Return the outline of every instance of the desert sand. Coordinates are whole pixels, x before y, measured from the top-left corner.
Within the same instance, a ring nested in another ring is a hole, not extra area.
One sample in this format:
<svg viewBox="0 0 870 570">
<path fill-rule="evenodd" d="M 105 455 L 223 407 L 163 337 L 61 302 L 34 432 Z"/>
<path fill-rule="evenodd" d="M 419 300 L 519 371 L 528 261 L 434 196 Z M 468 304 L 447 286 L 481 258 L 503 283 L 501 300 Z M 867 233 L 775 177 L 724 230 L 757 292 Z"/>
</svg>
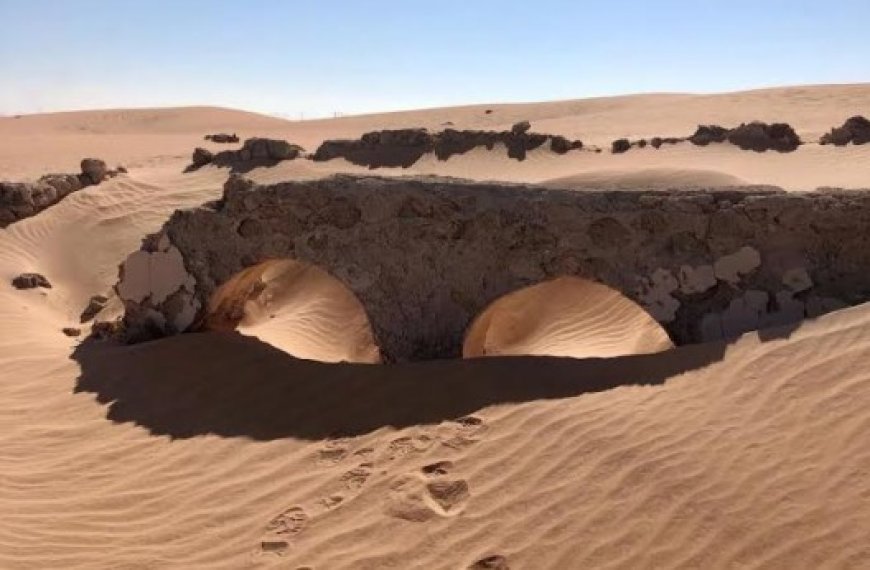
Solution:
<svg viewBox="0 0 870 570">
<path fill-rule="evenodd" d="M 734 341 L 667 348 L 668 339 L 617 295 L 603 295 L 600 325 L 610 336 L 564 326 L 565 310 L 545 303 L 519 318 L 521 336 L 494 336 L 506 356 L 395 365 L 363 364 L 379 360 L 358 306 L 329 276 L 297 267 L 268 267 L 264 292 L 241 309 L 239 329 L 185 335 L 129 346 L 65 337 L 92 294 L 111 294 L 120 262 L 176 210 L 219 198 L 227 170 L 210 166 L 182 175 L 194 146 L 222 149 L 201 139 L 213 131 L 283 138 L 313 150 L 322 140 L 393 127 L 505 129 L 518 120 L 530 120 L 535 130 L 563 135 L 606 148 L 615 137 L 688 136 L 698 123 L 736 124 L 754 119 L 789 122 L 809 142 L 853 114 L 870 115 L 870 85 L 795 87 L 715 95 L 656 94 L 547 103 L 462 107 L 296 122 L 227 109 L 197 108 L 89 111 L 0 118 L 0 180 L 29 180 L 50 172 L 75 172 L 82 157 L 93 156 L 126 166 L 130 173 L 75 193 L 41 213 L 0 231 L 0 399 L 0 568 L 313 568 L 317 570 L 381 568 L 870 568 L 870 415 L 870 307 L 854 306 L 793 327 L 751 332 Z M 428 174 L 553 184 L 578 188 L 672 187 L 771 184 L 802 191 L 822 186 L 870 188 L 870 147 L 810 145 L 788 154 L 744 152 L 729 145 L 634 150 L 623 155 L 535 151 L 522 163 L 479 149 L 443 162 L 427 156 L 408 169 L 382 169 L 382 175 Z M 295 160 L 245 174 L 261 182 L 368 171 L 340 160 L 321 163 Z M 19 291 L 7 284 L 18 274 L 31 271 L 48 276 L 53 288 Z M 529 357 L 531 352 L 588 358 Z"/>
<path fill-rule="evenodd" d="M 463 348 L 463 357 L 540 355 L 580 358 L 605 358 L 637 354 L 657 353 L 674 347 L 666 332 L 650 315 L 620 293 L 604 285 L 574 277 L 561 277 L 556 279 L 521 289 L 500 298 L 483 311 L 469 327 Z"/>
<path fill-rule="evenodd" d="M 210 330 L 237 331 L 257 338 L 299 358 L 328 362 L 379 363 L 380 357 L 364 307 L 340 281 L 317 267 L 289 260 L 273 260 L 261 263 L 244 271 L 223 285 L 212 297 L 213 306 L 209 308 L 210 323 L 205 326 Z"/>
</svg>

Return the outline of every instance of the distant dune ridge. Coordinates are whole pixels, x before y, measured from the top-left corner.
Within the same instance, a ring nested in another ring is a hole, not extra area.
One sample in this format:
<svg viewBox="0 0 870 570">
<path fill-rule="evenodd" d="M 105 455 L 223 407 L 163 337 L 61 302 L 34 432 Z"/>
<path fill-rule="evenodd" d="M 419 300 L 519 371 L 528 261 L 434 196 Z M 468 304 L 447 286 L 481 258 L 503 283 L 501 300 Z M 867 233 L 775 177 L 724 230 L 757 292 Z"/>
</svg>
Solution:
<svg viewBox="0 0 870 570">
<path fill-rule="evenodd" d="M 327 363 L 288 357 L 287 351 L 322 360 L 376 361 L 357 305 L 321 273 L 280 264 L 256 275 L 260 294 L 230 296 L 241 303 L 240 331 L 191 334 L 129 346 L 65 336 L 95 295 L 108 298 L 95 319 L 109 321 L 124 311 L 112 289 L 121 262 L 176 211 L 220 199 L 228 171 L 210 166 L 182 174 L 196 145 L 217 153 L 232 147 L 202 139 L 208 133 L 283 139 L 314 150 L 326 139 L 359 138 L 364 132 L 409 128 L 505 131 L 518 122 L 605 150 L 613 140 L 693 133 L 699 124 L 734 125 L 753 120 L 790 123 L 803 141 L 817 141 L 853 116 L 870 116 L 870 85 L 792 87 L 713 95 L 657 94 L 516 105 L 494 104 L 299 122 L 210 107 L 75 112 L 0 118 L 0 179 L 25 182 L 53 172 L 78 172 L 82 157 L 125 165 L 130 173 L 71 193 L 48 208 L 0 231 L 0 415 L 0 568 L 300 568 L 360 570 L 386 568 L 823 568 L 870 568 L 869 529 L 870 455 L 866 439 L 870 396 L 870 309 L 863 304 L 796 325 L 748 333 L 734 340 L 672 348 L 638 308 L 596 285 L 556 283 L 515 306 L 508 299 L 481 317 L 484 351 L 508 354 L 542 352 L 607 358 L 500 356 L 395 365 Z M 427 174 L 602 189 L 773 184 L 792 190 L 870 187 L 870 145 L 805 144 L 786 154 L 745 152 L 730 145 L 665 145 L 621 154 L 532 150 L 522 162 L 479 148 L 443 161 L 427 154 L 406 169 L 381 169 L 382 176 Z M 289 160 L 245 174 L 260 184 L 369 171 L 338 158 L 330 161 Z M 11 280 L 25 273 L 42 274 L 53 287 L 16 290 Z M 599 299 L 583 313 L 571 299 Z M 429 314 L 407 315 L 425 324 Z"/>
<path fill-rule="evenodd" d="M 387 129 L 423 127 L 438 132 L 449 121 L 454 129 L 506 130 L 519 121 L 531 121 L 534 130 L 582 140 L 587 146 L 608 148 L 612 140 L 625 137 L 631 140 L 692 133 L 701 124 L 736 125 L 746 121 L 789 122 L 803 139 L 814 142 L 853 115 L 870 115 L 870 95 L 865 84 L 835 86 L 803 86 L 709 95 L 665 94 L 635 95 L 542 103 L 457 107 L 305 121 L 292 121 L 234 110 L 204 107 L 92 111 L 30 115 L 0 120 L 0 133 L 5 141 L 18 141 L 0 152 L 0 172 L 6 180 L 29 180 L 49 172 L 72 172 L 85 154 L 134 168 L 149 168 L 177 161 L 179 171 L 204 135 L 217 132 L 237 133 L 240 137 L 261 136 L 286 140 L 314 150 L 326 139 L 359 138 L 364 132 Z M 636 152 L 630 157 L 575 153 L 555 157 L 534 153 L 522 164 L 494 161 L 496 154 L 483 161 L 476 151 L 443 163 L 423 159 L 405 173 L 433 173 L 482 179 L 495 178 L 532 182 L 599 171 L 654 169 L 719 171 L 750 183 L 765 183 L 796 189 L 811 189 L 819 186 L 860 187 L 868 180 L 867 147 L 822 148 L 813 144 L 782 156 L 738 152 L 729 145 L 707 149 L 665 145 L 657 153 L 651 148 Z M 282 165 L 281 177 L 355 170 L 355 166 L 338 164 L 302 165 Z M 848 169 L 837 167 L 843 161 L 849 165 Z"/>
</svg>

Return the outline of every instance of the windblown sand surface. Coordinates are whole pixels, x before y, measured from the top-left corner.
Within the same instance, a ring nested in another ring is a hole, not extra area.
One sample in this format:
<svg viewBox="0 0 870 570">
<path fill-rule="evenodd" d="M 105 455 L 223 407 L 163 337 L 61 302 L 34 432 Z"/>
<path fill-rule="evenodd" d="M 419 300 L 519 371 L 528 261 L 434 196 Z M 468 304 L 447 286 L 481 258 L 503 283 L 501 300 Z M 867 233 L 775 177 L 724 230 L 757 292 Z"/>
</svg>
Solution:
<svg viewBox="0 0 870 570">
<path fill-rule="evenodd" d="M 338 280 L 319 268 L 289 260 L 273 260 L 261 263 L 244 271 L 226 283 L 212 297 L 210 311 L 212 323 L 208 328 L 215 330 L 235 330 L 260 339 L 296 357 L 325 362 L 380 363 L 380 357 L 365 310 L 354 294 Z"/>
<path fill-rule="evenodd" d="M 443 109 L 297 123 L 225 109 L 98 111 L 0 119 L 0 179 L 27 179 L 52 171 L 76 171 L 81 157 L 95 156 L 128 166 L 130 174 L 78 192 L 40 214 L 0 231 L 0 381 L 0 568 L 397 568 L 458 569 L 497 555 L 511 568 L 870 568 L 870 309 L 862 305 L 794 327 L 747 334 L 735 342 L 600 359 L 500 357 L 403 365 L 327 364 L 289 358 L 284 350 L 330 360 L 375 361 L 353 300 L 331 294 L 326 276 L 273 269 L 266 275 L 268 294 L 249 302 L 240 332 L 192 334 L 131 346 L 69 339 L 59 329 L 76 325 L 89 296 L 111 290 L 119 263 L 175 210 L 218 198 L 228 171 L 212 167 L 181 175 L 205 133 L 224 131 L 285 138 L 312 150 L 323 139 L 400 126 L 503 128 L 524 118 L 536 129 L 606 146 L 613 138 L 689 134 L 697 123 L 733 124 L 754 119 L 787 121 L 808 141 L 854 114 L 870 115 L 870 86 L 790 88 L 721 95 L 651 95 L 553 103 Z M 727 146 L 683 147 L 635 150 L 624 155 L 533 152 L 525 163 L 478 150 L 442 163 L 428 156 L 410 168 L 381 174 L 425 173 L 538 182 L 566 178 L 579 188 L 770 182 L 796 190 L 821 186 L 870 187 L 870 146 L 837 148 L 808 145 L 791 154 L 755 154 Z M 557 326 L 540 310 L 533 313 L 545 332 L 520 341 L 569 353 L 578 346 L 624 346 Z M 364 170 L 345 162 L 294 161 L 248 173 L 260 182 Z M 7 283 L 26 270 L 45 274 L 54 288 L 18 291 Z M 628 307 L 624 326 L 636 327 L 638 315 Z M 621 334 L 613 310 L 605 328 Z M 650 333 L 655 349 L 667 340 Z M 290 323 L 311 325 L 303 334 Z"/>
<path fill-rule="evenodd" d="M 562 277 L 551 281 L 535 285 L 503 296 L 482 312 L 468 330 L 463 349 L 463 357 L 537 355 L 583 358 L 597 357 L 602 358 L 659 352 L 673 348 L 673 344 L 665 331 L 645 310 L 616 291 L 604 285 L 578 278 Z"/>
</svg>

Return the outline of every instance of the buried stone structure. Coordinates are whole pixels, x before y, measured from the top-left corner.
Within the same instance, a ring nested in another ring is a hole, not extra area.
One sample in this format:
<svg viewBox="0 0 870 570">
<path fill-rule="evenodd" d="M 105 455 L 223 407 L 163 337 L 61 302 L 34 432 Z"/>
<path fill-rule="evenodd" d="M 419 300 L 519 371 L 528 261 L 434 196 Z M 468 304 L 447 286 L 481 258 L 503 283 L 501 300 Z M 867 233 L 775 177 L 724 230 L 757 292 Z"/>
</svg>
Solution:
<svg viewBox="0 0 870 570">
<path fill-rule="evenodd" d="M 0 181 L 0 229 L 13 223 L 35 215 L 60 201 L 67 196 L 86 187 L 99 184 L 105 180 L 127 172 L 125 168 L 109 169 L 103 160 L 92 158 L 85 158 L 80 162 L 81 174 L 50 174 L 42 176 L 35 182 L 8 182 Z"/>
<path fill-rule="evenodd" d="M 483 183 L 441 178 L 393 178 L 342 176 L 261 186 L 235 175 L 226 183 L 222 200 L 178 212 L 122 265 L 118 291 L 125 304 L 124 331 L 133 340 L 205 328 L 215 320 L 214 292 L 241 272 L 269 260 L 290 259 L 320 267 L 345 284 L 355 294 L 368 314 L 375 340 L 386 362 L 458 357 L 468 325 L 482 310 L 505 294 L 561 276 L 576 276 L 606 284 L 643 306 L 678 344 L 720 339 L 754 329 L 793 322 L 870 299 L 870 191 L 829 190 L 807 193 L 788 193 L 773 187 L 670 191 L 579 192 L 513 184 Z"/>
</svg>

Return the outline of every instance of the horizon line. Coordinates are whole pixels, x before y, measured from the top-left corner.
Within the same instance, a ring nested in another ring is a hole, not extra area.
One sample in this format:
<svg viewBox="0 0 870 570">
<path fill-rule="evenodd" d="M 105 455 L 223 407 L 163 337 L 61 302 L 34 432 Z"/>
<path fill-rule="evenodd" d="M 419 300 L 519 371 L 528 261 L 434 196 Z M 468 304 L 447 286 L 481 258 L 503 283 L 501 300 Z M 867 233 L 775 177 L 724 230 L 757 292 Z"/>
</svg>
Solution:
<svg viewBox="0 0 870 570">
<path fill-rule="evenodd" d="M 325 114 L 313 114 L 307 117 L 305 111 L 263 111 L 240 107 L 216 104 L 181 104 L 105 107 L 85 107 L 17 113 L 0 111 L 0 118 L 20 118 L 29 116 L 106 111 L 133 111 L 211 108 L 238 111 L 293 122 L 363 117 L 445 109 L 457 109 L 492 106 L 516 106 L 561 103 L 601 99 L 626 98 L 648 96 L 706 96 L 725 95 L 763 91 L 802 88 L 845 87 L 870 86 L 870 80 L 863 82 L 842 82 L 799 84 L 773 84 L 722 91 L 649 91 L 603 94 L 561 99 L 551 99 L 512 101 L 493 101 L 414 107 L 407 107 L 344 113 L 338 110 Z"/>
</svg>

